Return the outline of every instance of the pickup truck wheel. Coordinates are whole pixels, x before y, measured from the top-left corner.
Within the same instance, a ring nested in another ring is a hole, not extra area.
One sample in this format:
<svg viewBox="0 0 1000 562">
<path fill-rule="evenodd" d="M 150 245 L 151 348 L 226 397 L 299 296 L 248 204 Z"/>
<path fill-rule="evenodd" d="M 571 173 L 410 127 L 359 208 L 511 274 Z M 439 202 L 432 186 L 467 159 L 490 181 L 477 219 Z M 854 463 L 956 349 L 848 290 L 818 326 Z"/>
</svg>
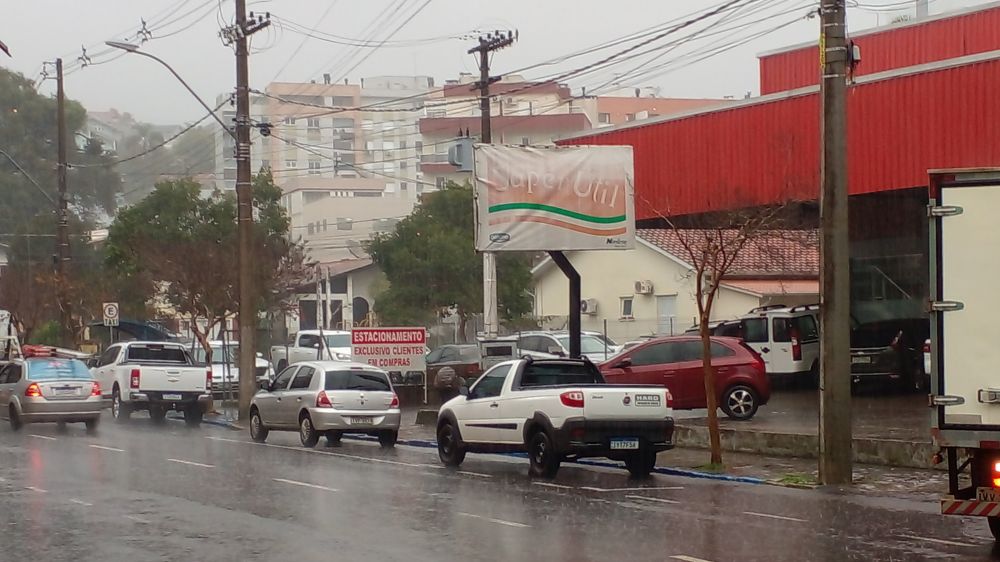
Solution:
<svg viewBox="0 0 1000 562">
<path fill-rule="evenodd" d="M 640 451 L 628 454 L 624 459 L 626 467 L 632 477 L 639 478 L 644 478 L 648 477 L 655 467 L 656 457 L 656 452 L 645 450 Z"/>
<path fill-rule="evenodd" d="M 166 418 L 166 409 L 162 406 L 151 405 L 148 410 L 150 418 L 155 425 L 159 425 L 164 423 Z"/>
<path fill-rule="evenodd" d="M 726 390 L 722 398 L 721 407 L 725 414 L 732 419 L 742 421 L 750 420 L 755 414 L 759 407 L 759 401 L 755 392 L 752 388 L 744 385 L 736 385 Z"/>
<path fill-rule="evenodd" d="M 553 441 L 545 431 L 538 431 L 531 436 L 528 444 L 529 468 L 529 475 L 533 477 L 542 478 L 553 478 L 559 470 L 561 459 L 555 449 Z"/>
<path fill-rule="evenodd" d="M 269 429 L 264 424 L 261 418 L 258 410 L 255 408 L 250 411 L 250 425 L 249 429 L 251 438 L 254 442 L 261 443 L 265 442 L 269 433 Z"/>
<path fill-rule="evenodd" d="M 315 447 L 318 442 L 320 435 L 315 429 L 308 414 L 306 414 L 301 417 L 299 430 L 300 440 L 303 446 L 309 448 Z"/>
<path fill-rule="evenodd" d="M 1000 541 L 1000 517 L 988 517 L 988 523 L 991 533 L 996 541 Z"/>
<path fill-rule="evenodd" d="M 203 411 L 200 406 L 195 406 L 189 407 L 184 410 L 184 417 L 186 425 L 193 427 L 198 427 L 202 423 L 203 417 Z"/>
<path fill-rule="evenodd" d="M 451 467 L 459 467 L 465 459 L 466 453 L 465 449 L 460 446 L 457 431 L 453 425 L 449 422 L 445 422 L 439 428 L 437 434 L 437 441 L 439 458 L 444 465 Z"/>
<path fill-rule="evenodd" d="M 23 422 L 18 414 L 15 406 L 12 403 L 9 407 L 9 420 L 11 427 L 12 431 L 19 431 L 23 426 Z"/>
<path fill-rule="evenodd" d="M 116 387 L 113 392 L 111 409 L 112 411 L 112 415 L 116 422 L 124 423 L 128 420 L 131 413 L 131 408 L 121 400 L 120 390 Z"/>
<path fill-rule="evenodd" d="M 380 432 L 378 436 L 380 444 L 382 448 L 394 448 L 398 438 L 398 431 L 386 431 Z"/>
</svg>

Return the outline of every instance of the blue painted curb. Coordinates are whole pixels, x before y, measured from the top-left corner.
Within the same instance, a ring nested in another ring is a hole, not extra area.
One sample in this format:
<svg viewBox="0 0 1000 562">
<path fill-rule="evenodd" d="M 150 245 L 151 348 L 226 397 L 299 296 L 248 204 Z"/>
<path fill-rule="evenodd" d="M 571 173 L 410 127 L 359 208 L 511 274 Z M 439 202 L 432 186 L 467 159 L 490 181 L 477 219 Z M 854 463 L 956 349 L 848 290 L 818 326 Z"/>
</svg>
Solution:
<svg viewBox="0 0 1000 562">
<path fill-rule="evenodd" d="M 767 484 L 766 480 L 754 477 L 736 476 L 712 473 L 693 470 L 668 467 L 654 467 L 653 472 L 659 474 L 711 480 L 753 484 Z M 572 461 L 577 464 L 609 468 L 622 468 L 624 465 L 609 461 L 602 461 L 584 459 Z M 424 448 L 438 448 L 435 441 L 415 439 L 399 440 L 398 444 Z M 364 441 L 377 441 L 377 438 L 364 435 L 348 435 L 343 438 Z M 528 458 L 526 453 L 515 452 L 511 453 L 498 453 L 507 456 L 522 458 Z"/>
</svg>

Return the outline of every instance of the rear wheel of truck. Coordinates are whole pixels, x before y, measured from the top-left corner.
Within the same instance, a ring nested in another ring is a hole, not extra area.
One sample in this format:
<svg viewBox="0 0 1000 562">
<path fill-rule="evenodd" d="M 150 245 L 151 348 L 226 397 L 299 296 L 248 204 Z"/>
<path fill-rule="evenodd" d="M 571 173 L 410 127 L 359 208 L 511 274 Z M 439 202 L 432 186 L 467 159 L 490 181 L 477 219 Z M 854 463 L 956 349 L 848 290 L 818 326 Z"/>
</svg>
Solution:
<svg viewBox="0 0 1000 562">
<path fill-rule="evenodd" d="M 544 430 L 539 430 L 533 434 L 529 440 L 528 446 L 529 466 L 529 475 L 538 478 L 553 478 L 559 470 L 561 459 L 554 447 L 553 441 Z"/>
<path fill-rule="evenodd" d="M 197 405 L 186 408 L 184 411 L 184 418 L 185 422 L 188 426 L 195 427 L 199 426 L 202 422 L 204 413 L 200 406 Z"/>
<path fill-rule="evenodd" d="M 112 416 L 116 422 L 124 423 L 129 419 L 131 412 L 130 406 L 122 402 L 120 391 L 116 386 L 113 392 L 111 409 L 112 411 Z"/>
<path fill-rule="evenodd" d="M 624 460 L 627 469 L 632 477 L 637 478 L 644 478 L 648 477 L 655 467 L 656 457 L 656 453 L 648 450 L 642 450 L 628 454 Z"/>
</svg>

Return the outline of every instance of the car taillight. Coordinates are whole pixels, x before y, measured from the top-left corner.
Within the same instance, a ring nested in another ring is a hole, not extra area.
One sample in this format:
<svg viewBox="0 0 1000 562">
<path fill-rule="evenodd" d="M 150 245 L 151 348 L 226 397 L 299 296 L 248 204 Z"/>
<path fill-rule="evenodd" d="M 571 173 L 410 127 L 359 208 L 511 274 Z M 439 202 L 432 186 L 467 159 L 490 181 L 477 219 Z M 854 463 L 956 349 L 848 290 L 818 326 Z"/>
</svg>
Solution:
<svg viewBox="0 0 1000 562">
<path fill-rule="evenodd" d="M 790 330 L 790 337 L 791 341 L 792 349 L 793 360 L 798 361 L 802 360 L 802 353 L 800 341 L 798 331 L 793 329 L 794 330 Z"/>
<path fill-rule="evenodd" d="M 398 396 L 394 391 L 390 404 L 390 408 L 398 408 L 400 404 Z"/>
<path fill-rule="evenodd" d="M 667 389 L 665 392 L 666 400 L 666 404 L 668 408 L 672 408 L 673 406 L 673 397 L 671 392 Z"/>
<path fill-rule="evenodd" d="M 94 381 L 92 384 L 91 396 L 101 396 L 101 388 L 98 382 Z"/>
<path fill-rule="evenodd" d="M 39 385 L 36 383 L 32 383 L 25 389 L 25 397 L 41 397 L 42 395 Z"/>
<path fill-rule="evenodd" d="M 316 403 L 316 408 L 334 408 L 328 396 L 324 390 L 319 392 L 317 396 Z"/>
<path fill-rule="evenodd" d="M 584 394 L 580 391 L 569 391 L 561 394 L 560 397 L 562 404 L 568 407 L 579 408 L 584 408 Z"/>
<path fill-rule="evenodd" d="M 140 369 L 132 369 L 130 377 L 130 388 L 135 389 L 139 389 L 140 385 L 141 374 Z"/>
<path fill-rule="evenodd" d="M 931 345 L 929 340 L 925 342 L 923 348 L 923 353 L 928 354 L 931 352 Z"/>
<path fill-rule="evenodd" d="M 211 367 L 209 366 L 206 370 L 206 391 L 212 391 L 212 382 L 213 376 Z"/>
<path fill-rule="evenodd" d="M 1000 462 L 995 462 L 993 466 L 992 483 L 993 487 L 1000 488 Z"/>
</svg>

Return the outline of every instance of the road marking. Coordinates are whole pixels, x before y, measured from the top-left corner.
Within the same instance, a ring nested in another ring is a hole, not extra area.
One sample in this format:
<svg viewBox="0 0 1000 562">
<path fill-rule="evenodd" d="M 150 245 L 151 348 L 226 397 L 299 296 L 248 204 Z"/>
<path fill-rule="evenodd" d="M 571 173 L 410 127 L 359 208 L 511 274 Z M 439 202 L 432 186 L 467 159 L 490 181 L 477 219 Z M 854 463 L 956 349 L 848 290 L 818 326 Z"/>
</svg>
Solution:
<svg viewBox="0 0 1000 562">
<path fill-rule="evenodd" d="M 34 491 L 40 493 L 47 493 L 47 490 L 33 486 L 26 486 L 26 489 Z"/>
<path fill-rule="evenodd" d="M 28 434 L 28 436 L 36 438 L 46 440 L 55 441 L 58 439 L 53 437 L 36 434 Z"/>
<path fill-rule="evenodd" d="M 1 477 L 0 478 L 0 482 L 6 482 L 7 480 L 5 478 Z"/>
<path fill-rule="evenodd" d="M 710 562 L 710 561 L 703 559 L 685 555 L 671 555 L 670 558 L 683 561 L 684 562 Z"/>
<path fill-rule="evenodd" d="M 467 471 L 457 471 L 457 474 L 461 474 L 478 477 L 487 478 L 493 478 L 493 476 L 492 475 L 473 472 Z"/>
<path fill-rule="evenodd" d="M 457 512 L 457 515 L 478 519 L 494 523 L 517 528 L 526 528 L 530 526 L 520 523 L 514 522 L 498 519 L 481 516 L 479 515 L 462 512 Z"/>
<path fill-rule="evenodd" d="M 745 511 L 744 514 L 749 515 L 787 521 L 798 522 L 807 522 L 807 520 L 798 518 L 784 516 L 778 515 L 755 512 Z"/>
<path fill-rule="evenodd" d="M 336 492 L 339 490 L 319 485 L 303 482 L 279 478 L 273 478 L 274 481 L 288 484 L 322 490 L 332 492 Z"/>
<path fill-rule="evenodd" d="M 597 492 L 615 492 L 638 491 L 672 490 L 684 490 L 682 486 L 651 487 L 637 487 L 615 488 L 603 488 L 586 486 L 579 489 L 583 490 Z"/>
<path fill-rule="evenodd" d="M 246 441 L 210 436 L 204 437 L 211 440 L 283 449 L 315 454 L 325 455 L 377 463 L 399 466 L 411 467 L 430 468 L 441 470 L 445 468 L 444 466 L 416 463 L 411 463 L 353 455 L 328 451 L 317 450 L 309 448 L 288 446 L 266 443 L 255 443 Z"/>
<path fill-rule="evenodd" d="M 99 445 L 91 444 L 89 447 L 101 450 L 116 452 L 125 452 L 125 450 L 117 448 Z"/>
<path fill-rule="evenodd" d="M 135 522 L 142 524 L 151 524 L 151 521 L 148 520 L 137 516 L 131 515 L 125 515 L 122 517 L 124 517 Z"/>
<path fill-rule="evenodd" d="M 978 547 L 982 545 L 978 544 L 972 544 L 933 538 L 910 535 L 902 535 L 896 535 L 901 538 L 930 542 L 949 546 L 968 547 Z"/>
<path fill-rule="evenodd" d="M 215 468 L 215 465 L 207 464 L 184 460 L 172 458 L 168 458 L 167 461 L 183 464 L 187 465 L 200 467 L 205 468 Z"/>
<path fill-rule="evenodd" d="M 662 498 L 647 497 L 643 496 L 631 495 L 627 495 L 624 497 L 628 499 L 649 501 L 662 503 L 673 504 L 679 504 L 679 501 Z"/>
<path fill-rule="evenodd" d="M 553 483 L 549 482 L 545 482 L 533 481 L 532 484 L 542 486 L 560 489 L 573 489 L 573 487 L 571 486 Z"/>
<path fill-rule="evenodd" d="M 77 499 L 73 498 L 71 498 L 68 500 L 72 503 L 88 507 L 92 506 L 93 504 Z"/>
</svg>

